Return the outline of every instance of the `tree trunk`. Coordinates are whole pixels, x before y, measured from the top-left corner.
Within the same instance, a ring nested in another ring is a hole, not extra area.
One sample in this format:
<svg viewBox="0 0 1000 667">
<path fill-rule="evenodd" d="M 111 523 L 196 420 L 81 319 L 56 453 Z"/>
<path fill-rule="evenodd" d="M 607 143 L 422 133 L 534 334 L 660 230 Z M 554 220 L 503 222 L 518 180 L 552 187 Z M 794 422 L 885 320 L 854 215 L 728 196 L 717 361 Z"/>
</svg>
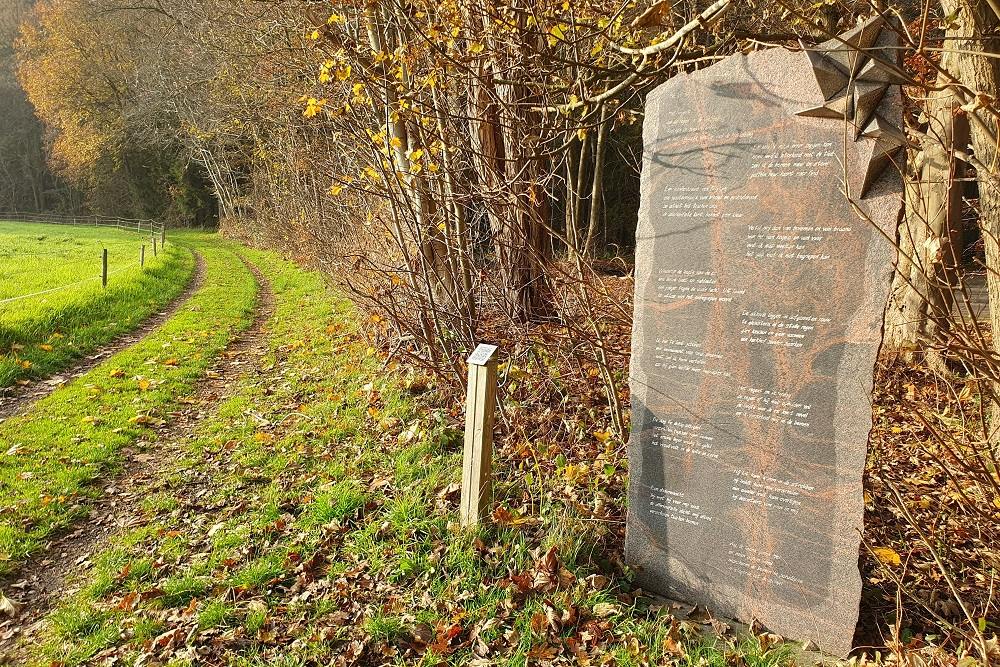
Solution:
<svg viewBox="0 0 1000 667">
<path fill-rule="evenodd" d="M 969 108 L 970 131 L 979 185 L 980 222 L 985 248 L 991 329 L 994 333 L 994 353 L 1000 351 L 1000 188 L 998 184 L 997 143 L 998 132 L 996 108 Z M 980 93 L 996 96 L 1000 79 L 1000 62 L 995 56 L 1000 53 L 1000 40 L 996 36 L 1000 20 L 986 0 L 942 0 L 942 7 L 947 15 L 955 15 L 959 39 L 954 44 L 958 64 L 955 74 L 960 85 L 968 90 L 963 91 L 966 104 L 974 103 Z M 990 427 L 995 439 L 1000 427 L 1000 405 L 995 398 L 1000 394 L 995 385 Z M 1000 377 L 992 377 L 995 384 Z"/>
<path fill-rule="evenodd" d="M 511 82 L 531 78 L 517 74 L 517 54 L 507 52 L 511 47 L 499 40 L 490 51 L 497 61 L 480 66 L 476 76 L 470 84 L 469 98 L 471 137 L 476 156 L 474 165 L 491 227 L 501 302 L 508 316 L 517 321 L 536 319 L 549 312 L 542 299 L 547 283 L 545 265 L 549 252 L 550 200 L 544 185 L 546 170 L 536 145 L 538 139 L 530 136 L 531 129 L 541 126 L 540 119 L 529 109 L 539 105 L 537 98 L 526 85 Z M 472 16 L 480 15 L 486 36 L 495 27 L 480 6 L 470 6 L 468 10 Z M 525 13 L 518 13 L 519 30 L 527 30 Z M 508 82 L 498 82 L 495 72 L 503 72 Z"/>
<path fill-rule="evenodd" d="M 911 152 L 905 186 L 905 218 L 899 229 L 897 267 L 886 317 L 886 343 L 890 348 L 903 352 L 912 362 L 919 356 L 940 372 L 947 368 L 938 350 L 948 335 L 954 301 L 953 295 L 962 252 L 960 248 L 962 207 L 960 172 L 962 166 L 955 158 L 955 147 L 964 147 L 968 141 L 968 128 L 964 118 L 955 117 L 961 102 L 952 90 L 948 88 L 930 93 L 924 107 L 929 126 L 917 152 Z M 955 70 L 954 54 L 946 54 L 942 61 L 942 70 Z"/>
<path fill-rule="evenodd" d="M 606 139 L 608 128 L 611 123 L 606 110 L 602 107 L 596 142 L 594 150 L 594 163 L 592 179 L 592 186 L 589 217 L 589 224 L 584 244 L 583 253 L 584 257 L 590 257 L 593 250 L 598 225 L 602 217 L 604 167 L 606 147 Z"/>
</svg>

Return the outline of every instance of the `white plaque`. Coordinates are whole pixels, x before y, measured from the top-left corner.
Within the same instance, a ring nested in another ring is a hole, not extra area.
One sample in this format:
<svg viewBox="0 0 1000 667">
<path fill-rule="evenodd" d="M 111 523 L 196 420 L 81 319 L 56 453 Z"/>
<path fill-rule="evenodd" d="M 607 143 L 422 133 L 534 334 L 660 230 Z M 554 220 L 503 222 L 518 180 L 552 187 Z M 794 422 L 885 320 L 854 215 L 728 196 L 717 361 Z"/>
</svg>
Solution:
<svg viewBox="0 0 1000 667">
<path fill-rule="evenodd" d="M 496 345 L 480 344 L 468 359 L 467 362 L 471 365 L 486 365 L 492 358 L 498 348 Z"/>
</svg>

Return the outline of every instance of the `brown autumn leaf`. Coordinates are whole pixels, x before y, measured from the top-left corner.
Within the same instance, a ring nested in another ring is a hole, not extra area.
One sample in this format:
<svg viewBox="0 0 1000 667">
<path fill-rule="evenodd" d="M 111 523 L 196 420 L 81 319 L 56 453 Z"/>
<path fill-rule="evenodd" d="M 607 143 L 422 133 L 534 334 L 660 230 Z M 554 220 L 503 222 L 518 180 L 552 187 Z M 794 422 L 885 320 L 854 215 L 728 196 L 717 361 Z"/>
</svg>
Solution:
<svg viewBox="0 0 1000 667">
<path fill-rule="evenodd" d="M 451 644 L 454 639 L 462 632 L 462 626 L 459 624 L 453 624 L 449 626 L 443 624 L 439 624 L 436 630 L 436 637 L 434 642 L 428 646 L 428 649 L 439 655 L 444 656 L 449 655 L 456 649 Z"/>
<path fill-rule="evenodd" d="M 139 594 L 135 591 L 129 591 L 123 598 L 116 608 L 118 611 L 131 611 L 137 606 L 139 599 Z"/>
<path fill-rule="evenodd" d="M 542 661 L 547 660 L 553 660 L 558 654 L 558 649 L 550 644 L 534 646 L 528 653 L 528 657 L 531 658 Z"/>
</svg>

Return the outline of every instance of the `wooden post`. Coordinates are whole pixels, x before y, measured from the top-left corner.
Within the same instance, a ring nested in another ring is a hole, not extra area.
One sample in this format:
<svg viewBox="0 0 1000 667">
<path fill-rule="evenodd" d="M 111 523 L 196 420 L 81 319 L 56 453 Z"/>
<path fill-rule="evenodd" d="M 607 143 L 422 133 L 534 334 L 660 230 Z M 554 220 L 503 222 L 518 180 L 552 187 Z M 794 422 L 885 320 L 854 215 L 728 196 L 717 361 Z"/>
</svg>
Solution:
<svg viewBox="0 0 1000 667">
<path fill-rule="evenodd" d="M 488 516 L 492 502 L 492 474 L 493 432 L 496 400 L 497 364 L 495 356 L 497 345 L 479 345 L 468 359 L 469 370 L 462 486 L 461 491 L 460 520 L 463 526 L 476 525 Z"/>
<path fill-rule="evenodd" d="M 145 257 L 145 253 L 146 245 L 142 243 L 140 253 L 140 267 L 144 267 Z"/>
<path fill-rule="evenodd" d="M 102 252 L 102 287 L 106 288 L 108 283 L 108 251 L 105 247 Z"/>
<path fill-rule="evenodd" d="M 160 239 L 160 244 L 161 248 L 165 248 L 166 241 L 165 236 L 165 226 L 161 228 Z"/>
<path fill-rule="evenodd" d="M 157 249 L 157 240 L 155 236 L 156 235 L 152 236 L 152 248 L 154 256 L 155 258 L 158 254 Z"/>
</svg>

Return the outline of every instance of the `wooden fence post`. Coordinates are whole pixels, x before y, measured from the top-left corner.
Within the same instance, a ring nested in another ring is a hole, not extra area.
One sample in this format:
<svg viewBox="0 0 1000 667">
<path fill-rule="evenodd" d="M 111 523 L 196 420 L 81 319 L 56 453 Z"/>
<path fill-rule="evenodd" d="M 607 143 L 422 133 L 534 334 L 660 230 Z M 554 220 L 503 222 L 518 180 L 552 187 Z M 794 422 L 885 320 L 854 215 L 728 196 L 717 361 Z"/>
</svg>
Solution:
<svg viewBox="0 0 1000 667">
<path fill-rule="evenodd" d="M 157 249 L 157 240 L 154 234 L 151 238 L 152 242 L 152 248 L 154 256 L 155 258 L 158 254 Z"/>
<path fill-rule="evenodd" d="M 460 520 L 463 526 L 476 525 L 488 516 L 492 502 L 492 475 L 493 431 L 496 399 L 497 365 L 495 354 L 498 348 L 493 345 L 479 345 L 468 359 L 469 370 L 462 486 L 461 491 Z"/>
<path fill-rule="evenodd" d="M 165 248 L 166 241 L 165 234 L 165 225 L 161 228 L 160 239 L 160 244 L 161 248 Z"/>
<path fill-rule="evenodd" d="M 146 245 L 142 243 L 140 253 L 140 267 L 144 267 L 145 257 L 145 253 Z"/>
<path fill-rule="evenodd" d="M 106 288 L 108 283 L 108 251 L 105 247 L 102 252 L 102 287 Z"/>
</svg>

